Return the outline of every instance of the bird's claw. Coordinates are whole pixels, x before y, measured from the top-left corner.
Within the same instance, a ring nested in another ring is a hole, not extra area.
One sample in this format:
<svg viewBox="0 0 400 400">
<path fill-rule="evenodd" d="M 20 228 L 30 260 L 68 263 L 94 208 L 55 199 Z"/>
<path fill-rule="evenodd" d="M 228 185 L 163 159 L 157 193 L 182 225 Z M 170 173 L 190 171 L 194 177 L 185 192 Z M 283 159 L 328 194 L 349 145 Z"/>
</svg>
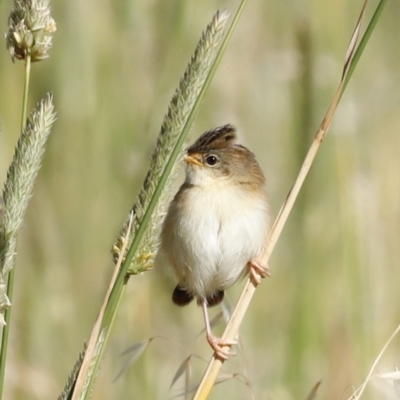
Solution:
<svg viewBox="0 0 400 400">
<path fill-rule="evenodd" d="M 210 333 L 207 337 L 208 342 L 218 357 L 224 360 L 226 360 L 231 356 L 235 356 L 238 354 L 237 353 L 228 348 L 223 348 L 227 346 L 237 345 L 239 341 L 235 340 L 228 340 L 220 338 L 218 338 L 211 334 Z"/>
<path fill-rule="evenodd" d="M 262 278 L 268 277 L 271 276 L 270 270 L 268 265 L 266 266 L 261 265 L 260 263 L 254 260 L 250 260 L 248 264 L 250 271 L 250 275 L 252 279 L 254 284 L 256 285 L 260 284 Z"/>
</svg>

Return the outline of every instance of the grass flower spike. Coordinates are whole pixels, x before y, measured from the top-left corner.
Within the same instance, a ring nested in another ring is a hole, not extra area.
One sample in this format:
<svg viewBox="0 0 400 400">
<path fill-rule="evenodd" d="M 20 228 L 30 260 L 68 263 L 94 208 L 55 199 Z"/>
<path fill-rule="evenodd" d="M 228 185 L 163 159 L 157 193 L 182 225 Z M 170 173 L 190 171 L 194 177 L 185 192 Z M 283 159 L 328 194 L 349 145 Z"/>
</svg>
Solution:
<svg viewBox="0 0 400 400">
<path fill-rule="evenodd" d="M 12 10 L 9 17 L 9 29 L 6 35 L 6 44 L 13 61 L 16 59 L 23 60 L 29 55 L 32 62 L 40 61 L 49 57 L 48 52 L 52 45 L 52 35 L 56 30 L 56 24 L 50 14 L 49 0 L 15 0 Z"/>
<path fill-rule="evenodd" d="M 16 253 L 17 239 L 18 232 L 22 226 L 23 218 L 32 194 L 35 180 L 40 167 L 46 144 L 52 126 L 55 119 L 55 115 L 53 108 L 52 96 L 49 95 L 39 103 L 31 115 L 25 128 L 17 144 L 13 160 L 9 168 L 3 191 L 4 207 L 4 215 L 0 233 L 1 238 L 0 243 L 0 264 L 1 268 L 0 273 L 0 313 L 9 306 L 9 301 L 5 292 L 5 278 L 7 274 L 13 266 Z"/>
<path fill-rule="evenodd" d="M 203 33 L 190 62 L 174 94 L 162 124 L 160 133 L 158 137 L 156 147 L 151 158 L 151 164 L 138 198 L 132 209 L 134 217 L 131 232 L 127 235 L 128 221 L 123 227 L 118 238 L 112 248 L 114 263 L 118 260 L 121 248 L 126 237 L 128 237 L 128 249 L 139 227 L 148 206 L 155 191 L 160 178 L 164 172 L 169 159 L 177 143 L 179 137 L 189 117 L 209 71 L 210 67 L 214 61 L 220 44 L 224 34 L 224 30 L 229 16 L 228 12 L 217 12 Z M 161 216 L 165 213 L 165 209 L 167 204 L 168 184 L 173 180 L 173 176 L 169 176 L 166 189 L 163 193 L 155 211 L 152 215 L 150 222 L 140 246 L 130 266 L 129 273 L 136 274 L 143 272 L 152 267 L 155 255 L 157 251 L 159 232 L 162 220 Z"/>
</svg>

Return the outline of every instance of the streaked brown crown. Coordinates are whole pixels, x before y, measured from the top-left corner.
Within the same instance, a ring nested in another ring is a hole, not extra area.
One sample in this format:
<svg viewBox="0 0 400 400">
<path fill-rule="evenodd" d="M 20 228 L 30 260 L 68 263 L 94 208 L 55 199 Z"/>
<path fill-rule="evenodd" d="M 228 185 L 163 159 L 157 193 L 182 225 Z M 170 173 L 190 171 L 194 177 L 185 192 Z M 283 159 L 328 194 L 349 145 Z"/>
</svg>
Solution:
<svg viewBox="0 0 400 400">
<path fill-rule="evenodd" d="M 227 123 L 226 125 L 207 131 L 201 135 L 199 139 L 192 145 L 188 148 L 187 152 L 188 154 L 201 153 L 209 152 L 211 150 L 215 150 L 224 149 L 231 146 L 235 143 L 237 138 L 236 129 L 233 125 Z"/>
<path fill-rule="evenodd" d="M 205 132 L 200 137 L 193 145 L 188 148 L 187 154 L 192 161 L 186 159 L 193 169 L 200 168 L 206 168 L 216 179 L 230 177 L 241 186 L 245 186 L 254 190 L 264 190 L 265 178 L 261 169 L 253 153 L 245 147 L 236 143 L 237 136 L 235 126 L 228 124 Z M 217 157 L 218 163 L 211 164 L 207 163 L 207 157 Z"/>
</svg>

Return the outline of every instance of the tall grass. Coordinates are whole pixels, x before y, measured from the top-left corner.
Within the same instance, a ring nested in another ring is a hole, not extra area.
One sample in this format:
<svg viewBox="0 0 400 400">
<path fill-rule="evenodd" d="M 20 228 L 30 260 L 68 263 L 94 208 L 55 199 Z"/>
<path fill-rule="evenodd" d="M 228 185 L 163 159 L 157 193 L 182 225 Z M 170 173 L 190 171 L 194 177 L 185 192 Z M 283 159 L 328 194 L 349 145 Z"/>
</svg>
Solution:
<svg viewBox="0 0 400 400">
<path fill-rule="evenodd" d="M 25 268 L 18 271 L 14 300 L 12 341 L 5 399 L 56 398 L 81 348 L 82 339 L 87 338 L 113 269 L 108 250 L 120 228 L 143 180 L 160 123 L 175 85 L 203 28 L 221 2 L 127 2 L 107 3 L 71 0 L 52 4 L 58 31 L 51 59 L 35 67 L 31 98 L 41 97 L 52 88 L 59 116 L 18 245 L 18 263 Z M 400 62 L 397 48 L 399 5 L 389 2 L 339 108 L 336 120 L 299 199 L 298 215 L 293 215 L 270 262 L 273 278 L 259 289 L 241 330 L 243 352 L 225 366 L 225 373 L 242 373 L 251 383 L 247 387 L 240 378 L 218 385 L 210 398 L 252 398 L 304 398 L 321 377 L 320 398 L 337 399 L 351 393 L 353 384 L 361 382 L 383 343 L 398 324 L 399 238 L 400 205 L 398 91 Z M 361 5 L 354 2 L 299 2 L 292 6 L 280 1 L 265 2 L 254 0 L 248 5 L 193 128 L 192 139 L 207 129 L 229 121 L 238 125 L 243 141 L 254 150 L 267 175 L 273 208 L 276 214 L 298 169 L 302 151 L 298 137 L 303 124 L 316 126 L 327 106 L 340 74 L 342 55 Z M 169 300 L 173 282 L 152 272 L 135 278 L 127 290 L 93 398 L 164 398 L 178 366 L 191 351 L 205 358 L 211 353 L 203 337 L 196 339 L 203 326 L 200 311 L 194 305 L 185 310 L 175 309 Z M 0 142 L 0 174 L 4 179 L 19 129 L 20 75 L 4 53 L 0 60 L 0 113 L 3 121 Z M 124 361 L 118 355 L 133 343 L 159 334 L 171 341 L 154 340 L 141 359 L 114 384 L 110 383 Z M 384 371 L 396 363 L 396 338 L 378 366 Z M 365 393 L 364 399 L 382 397 L 387 383 L 382 381 Z M 205 362 L 194 359 L 192 381 L 196 383 L 205 367 Z M 303 49 L 299 32 L 306 32 L 309 48 Z M 2 21 L 8 14 L 8 3 L 0 2 Z M 234 303 L 240 291 L 240 287 L 231 289 L 229 296 Z M 227 2 L 223 5 L 231 10 L 238 5 Z M 298 123 L 305 112 L 309 122 Z M 304 70 L 311 74 L 305 85 Z"/>
</svg>

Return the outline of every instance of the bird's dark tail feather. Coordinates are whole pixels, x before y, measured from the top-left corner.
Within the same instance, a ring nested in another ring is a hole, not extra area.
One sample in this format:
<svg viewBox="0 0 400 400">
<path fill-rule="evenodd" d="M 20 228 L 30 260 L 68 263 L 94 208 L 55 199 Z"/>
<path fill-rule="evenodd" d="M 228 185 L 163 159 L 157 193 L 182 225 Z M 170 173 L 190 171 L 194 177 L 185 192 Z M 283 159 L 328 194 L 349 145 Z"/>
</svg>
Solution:
<svg viewBox="0 0 400 400">
<path fill-rule="evenodd" d="M 224 291 L 217 291 L 211 296 L 206 299 L 208 307 L 212 307 L 217 305 L 221 303 L 224 297 Z"/>
<path fill-rule="evenodd" d="M 173 303 L 179 306 L 183 306 L 187 305 L 192 301 L 194 297 L 189 293 L 178 285 L 177 285 L 174 290 L 172 294 L 172 299 Z"/>
<path fill-rule="evenodd" d="M 189 304 L 194 298 L 194 296 L 184 289 L 177 285 L 174 290 L 172 294 L 172 299 L 173 303 L 179 306 L 185 306 Z M 206 299 L 208 307 L 212 307 L 217 305 L 221 303 L 224 297 L 224 291 L 217 291 L 211 296 Z M 198 303 L 200 306 L 201 302 L 198 298 Z"/>
</svg>

